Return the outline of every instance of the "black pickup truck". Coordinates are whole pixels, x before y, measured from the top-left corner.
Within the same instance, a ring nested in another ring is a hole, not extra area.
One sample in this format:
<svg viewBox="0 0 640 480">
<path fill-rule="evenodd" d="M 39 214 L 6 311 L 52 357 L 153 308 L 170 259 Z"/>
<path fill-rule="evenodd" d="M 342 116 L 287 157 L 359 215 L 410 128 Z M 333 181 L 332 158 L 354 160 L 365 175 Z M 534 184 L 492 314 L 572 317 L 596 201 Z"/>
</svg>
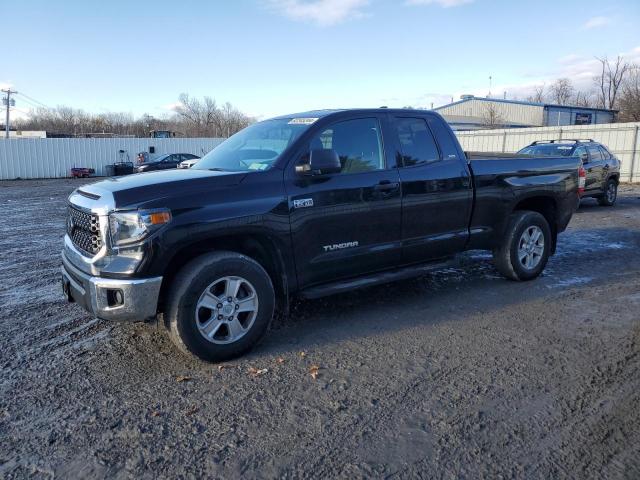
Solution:
<svg viewBox="0 0 640 480">
<path fill-rule="evenodd" d="M 404 278 L 447 264 L 457 253 L 470 249 L 492 250 L 498 270 L 511 280 L 531 280 L 539 275 L 556 247 L 557 235 L 565 229 L 579 202 L 581 159 L 573 157 L 466 156 L 452 131 L 441 117 L 432 111 L 377 109 L 311 111 L 256 123 L 217 146 L 192 169 L 154 172 L 110 179 L 82 187 L 70 194 L 63 253 L 62 281 L 67 300 L 76 302 L 101 319 L 142 321 L 161 318 L 178 347 L 208 361 L 222 361 L 245 353 L 265 334 L 276 309 L 286 312 L 292 295 L 312 298 Z"/>
</svg>

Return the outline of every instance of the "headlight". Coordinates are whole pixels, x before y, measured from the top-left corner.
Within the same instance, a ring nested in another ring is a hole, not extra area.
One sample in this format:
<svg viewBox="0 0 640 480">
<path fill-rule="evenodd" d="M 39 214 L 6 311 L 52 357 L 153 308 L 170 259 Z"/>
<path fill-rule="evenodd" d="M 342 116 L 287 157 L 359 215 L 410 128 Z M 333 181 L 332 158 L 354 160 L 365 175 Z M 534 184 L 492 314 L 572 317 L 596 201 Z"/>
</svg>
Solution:
<svg viewBox="0 0 640 480">
<path fill-rule="evenodd" d="M 110 233 L 113 246 L 119 246 L 136 243 L 140 241 L 150 234 L 171 221 L 171 212 L 167 209 L 157 209 L 155 210 L 147 210 L 123 212 L 114 212 L 109 215 L 109 221 Z"/>
</svg>

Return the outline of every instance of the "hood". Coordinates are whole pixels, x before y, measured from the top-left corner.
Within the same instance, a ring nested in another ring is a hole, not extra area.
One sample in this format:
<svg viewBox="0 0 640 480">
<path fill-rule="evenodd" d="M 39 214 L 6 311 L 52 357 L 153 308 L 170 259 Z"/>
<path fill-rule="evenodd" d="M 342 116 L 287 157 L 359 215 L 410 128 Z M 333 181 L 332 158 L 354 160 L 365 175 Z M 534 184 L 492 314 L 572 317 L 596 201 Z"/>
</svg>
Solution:
<svg viewBox="0 0 640 480">
<path fill-rule="evenodd" d="M 204 193 L 216 188 L 231 187 L 239 184 L 246 175 L 246 172 L 223 172 L 195 169 L 172 169 L 168 170 L 157 171 L 110 178 L 78 188 L 78 192 L 97 199 L 104 195 L 112 196 L 116 208 L 124 208 L 179 195 Z"/>
</svg>

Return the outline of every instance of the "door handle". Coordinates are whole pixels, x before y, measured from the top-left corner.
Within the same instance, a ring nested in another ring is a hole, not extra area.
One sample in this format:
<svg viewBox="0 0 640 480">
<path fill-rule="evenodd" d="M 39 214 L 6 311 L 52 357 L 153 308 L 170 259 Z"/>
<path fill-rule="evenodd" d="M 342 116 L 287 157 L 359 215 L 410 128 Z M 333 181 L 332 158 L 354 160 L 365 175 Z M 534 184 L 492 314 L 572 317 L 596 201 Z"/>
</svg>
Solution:
<svg viewBox="0 0 640 480">
<path fill-rule="evenodd" d="M 465 187 L 465 188 L 470 186 L 470 180 L 469 176 L 466 171 L 462 170 L 460 174 L 462 186 Z"/>
<path fill-rule="evenodd" d="M 379 182 L 375 187 L 374 185 L 374 189 L 378 191 L 388 191 L 397 189 L 399 187 L 399 183 L 397 182 L 392 182 L 388 180 L 384 180 Z"/>
</svg>

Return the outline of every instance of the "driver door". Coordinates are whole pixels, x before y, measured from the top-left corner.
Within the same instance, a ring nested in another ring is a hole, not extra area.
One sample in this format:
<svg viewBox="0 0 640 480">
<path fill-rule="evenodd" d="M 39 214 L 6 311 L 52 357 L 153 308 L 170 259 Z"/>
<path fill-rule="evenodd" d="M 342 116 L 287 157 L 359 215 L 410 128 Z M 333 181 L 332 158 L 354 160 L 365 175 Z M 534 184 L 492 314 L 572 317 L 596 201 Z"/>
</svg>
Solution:
<svg viewBox="0 0 640 480">
<path fill-rule="evenodd" d="M 340 157 L 341 171 L 337 173 L 312 176 L 296 172 L 296 162 L 289 166 L 285 182 L 289 202 L 291 230 L 299 284 L 301 288 L 381 270 L 397 265 L 400 261 L 401 245 L 401 202 L 399 176 L 396 168 L 388 168 L 382 140 L 381 118 L 373 116 L 339 121 L 321 129 L 311 140 L 308 150 L 333 149 Z M 301 163 L 309 155 L 302 155 Z"/>
</svg>

